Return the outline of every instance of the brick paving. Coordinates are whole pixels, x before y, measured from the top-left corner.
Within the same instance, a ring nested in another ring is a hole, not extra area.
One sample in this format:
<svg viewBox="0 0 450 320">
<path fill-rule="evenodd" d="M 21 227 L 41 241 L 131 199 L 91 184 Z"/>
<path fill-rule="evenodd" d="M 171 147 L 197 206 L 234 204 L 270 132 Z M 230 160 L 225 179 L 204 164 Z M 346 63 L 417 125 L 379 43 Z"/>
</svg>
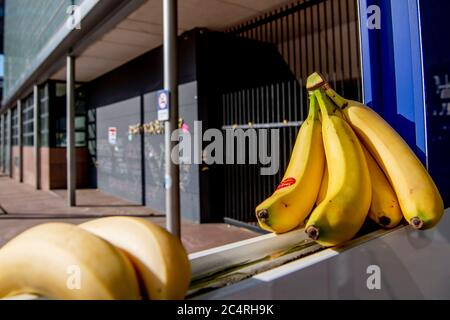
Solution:
<svg viewBox="0 0 450 320">
<path fill-rule="evenodd" d="M 30 227 L 39 224 L 52 221 L 59 221 L 77 224 L 82 223 L 92 218 L 115 215 L 126 215 L 139 216 L 161 225 L 165 225 L 165 219 L 163 215 L 148 208 L 134 204 L 97 190 L 77 190 L 77 196 L 78 206 L 73 208 L 66 207 L 66 190 L 48 191 L 37 191 L 31 186 L 19 183 L 6 177 L 0 177 L 0 246 L 16 235 Z M 183 219 L 182 224 L 182 240 L 187 250 L 191 253 L 234 242 L 258 236 L 259 234 L 245 229 L 221 223 L 207 224 L 196 224 Z"/>
</svg>

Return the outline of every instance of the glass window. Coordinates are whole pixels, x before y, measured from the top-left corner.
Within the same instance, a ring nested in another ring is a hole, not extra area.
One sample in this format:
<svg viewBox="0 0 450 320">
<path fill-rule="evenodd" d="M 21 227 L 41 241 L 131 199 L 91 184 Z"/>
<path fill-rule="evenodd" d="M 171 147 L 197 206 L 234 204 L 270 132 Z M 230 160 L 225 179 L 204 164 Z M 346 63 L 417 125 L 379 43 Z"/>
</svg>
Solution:
<svg viewBox="0 0 450 320">
<path fill-rule="evenodd" d="M 77 147 L 81 147 L 86 146 L 86 132 L 75 132 L 75 143 Z"/>
<path fill-rule="evenodd" d="M 34 146 L 34 109 L 33 96 L 31 93 L 26 99 L 22 101 L 22 114 L 23 146 Z"/>
<path fill-rule="evenodd" d="M 79 130 L 84 131 L 86 127 L 86 117 L 84 116 L 79 116 L 75 118 L 75 130 L 77 131 Z"/>
<path fill-rule="evenodd" d="M 49 124 L 49 120 L 50 116 L 49 111 L 49 88 L 48 83 L 39 89 L 40 109 L 40 128 L 41 142 L 41 146 L 48 147 L 50 143 L 49 140 L 49 131 L 50 133 Z"/>
<path fill-rule="evenodd" d="M 18 118 L 18 111 L 17 107 L 13 109 L 12 110 L 12 145 L 14 146 L 18 146 L 19 144 L 19 137 Z"/>
<path fill-rule="evenodd" d="M 81 1 L 65 0 L 16 1 L 5 1 L 4 32 L 4 41 L 5 63 L 8 67 L 5 73 L 5 84 L 4 89 L 5 95 L 11 94 L 13 89 L 17 86 L 22 78 L 28 72 L 33 60 L 45 46 L 56 32 L 63 27 L 67 17 L 67 6 L 78 3 Z"/>
<path fill-rule="evenodd" d="M 66 132 L 66 83 L 56 83 L 55 88 L 55 101 L 54 105 L 55 123 L 55 141 L 56 147 L 66 147 L 67 143 Z M 87 146 L 87 113 L 86 108 L 85 95 L 80 84 L 76 84 L 76 89 L 75 123 L 75 142 L 77 147 L 83 147 Z"/>
</svg>

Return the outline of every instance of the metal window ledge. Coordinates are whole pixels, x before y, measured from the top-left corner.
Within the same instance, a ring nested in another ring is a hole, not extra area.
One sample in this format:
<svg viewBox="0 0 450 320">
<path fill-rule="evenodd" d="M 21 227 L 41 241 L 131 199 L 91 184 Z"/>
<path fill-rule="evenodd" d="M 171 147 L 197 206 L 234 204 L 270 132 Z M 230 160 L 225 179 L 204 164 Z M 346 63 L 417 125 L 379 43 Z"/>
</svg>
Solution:
<svg viewBox="0 0 450 320">
<path fill-rule="evenodd" d="M 190 255 L 193 271 L 193 284 L 187 298 L 196 299 L 256 299 L 260 300 L 289 299 L 450 299 L 450 215 L 449 208 L 438 226 L 430 230 L 416 231 L 408 226 L 401 226 L 392 230 L 380 230 L 354 240 L 343 246 L 325 249 L 305 239 L 304 231 L 300 230 L 279 236 L 267 235 L 218 248 Z M 300 246 L 310 243 L 304 247 Z"/>
<path fill-rule="evenodd" d="M 193 280 L 187 299 L 237 299 L 241 300 L 312 299 L 450 299 L 450 209 L 447 209 L 442 220 L 436 228 L 424 231 L 416 231 L 408 226 L 401 226 L 391 230 L 379 230 L 354 240 L 342 246 L 326 249 L 308 239 L 302 229 L 281 235 L 269 234 L 189 255 L 193 272 Z M 38 299 L 31 295 L 23 295 L 13 299 Z"/>
</svg>

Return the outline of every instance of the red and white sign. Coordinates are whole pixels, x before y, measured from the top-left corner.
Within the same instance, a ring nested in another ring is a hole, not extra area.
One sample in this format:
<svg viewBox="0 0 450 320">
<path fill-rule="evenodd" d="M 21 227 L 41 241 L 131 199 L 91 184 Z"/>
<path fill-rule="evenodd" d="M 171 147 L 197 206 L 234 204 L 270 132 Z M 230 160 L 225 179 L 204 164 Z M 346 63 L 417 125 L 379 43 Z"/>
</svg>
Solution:
<svg viewBox="0 0 450 320">
<path fill-rule="evenodd" d="M 115 127 L 109 127 L 108 130 L 108 141 L 110 145 L 116 145 L 117 141 L 117 128 Z"/>
<path fill-rule="evenodd" d="M 280 183 L 276 190 L 278 190 L 286 188 L 291 186 L 295 184 L 297 179 L 290 177 L 288 178 L 287 178 Z"/>
</svg>

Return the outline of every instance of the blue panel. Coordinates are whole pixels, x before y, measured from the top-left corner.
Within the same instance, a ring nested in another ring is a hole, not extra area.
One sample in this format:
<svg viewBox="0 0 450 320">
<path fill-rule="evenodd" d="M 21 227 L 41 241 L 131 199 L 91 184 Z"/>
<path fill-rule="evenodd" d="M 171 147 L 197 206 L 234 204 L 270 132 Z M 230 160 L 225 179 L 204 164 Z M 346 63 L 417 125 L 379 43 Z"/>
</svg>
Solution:
<svg viewBox="0 0 450 320">
<path fill-rule="evenodd" d="M 414 120 L 414 108 L 410 108 L 413 104 L 413 97 L 410 90 L 413 86 L 412 67 L 411 36 L 408 31 L 409 29 L 409 16 L 406 14 L 408 7 L 407 1 L 392 1 L 391 4 L 392 15 L 395 19 L 392 19 L 392 24 L 394 40 L 393 42 L 394 48 L 394 65 L 395 70 L 399 70 L 395 74 L 397 106 L 397 113 L 413 123 Z"/>
<path fill-rule="evenodd" d="M 372 80 L 373 74 L 371 59 L 372 55 L 374 55 L 371 50 L 371 46 L 368 27 L 366 28 L 368 20 L 367 17 L 366 9 L 369 5 L 370 0 L 359 0 L 360 23 L 360 28 L 361 46 L 364 50 L 361 50 L 362 72 L 363 84 L 363 89 L 364 103 L 369 106 L 373 107 L 374 91 L 375 91 L 373 87 L 374 83 Z"/>
<path fill-rule="evenodd" d="M 423 82 L 421 56 L 419 18 L 417 4 L 416 0 L 391 1 L 395 70 L 395 77 L 396 89 L 397 121 L 396 125 L 403 137 L 407 140 L 410 145 L 415 146 L 415 151 L 424 163 L 426 162 L 426 142 L 425 140 Z"/>
<path fill-rule="evenodd" d="M 424 163 L 426 162 L 426 142 L 422 67 L 421 58 L 419 18 L 416 0 L 361 0 L 360 5 L 363 69 L 364 90 L 365 102 L 381 114 L 403 137 Z M 367 9 L 371 5 L 379 5 L 381 13 L 381 29 L 370 30 L 366 27 Z"/>
<path fill-rule="evenodd" d="M 448 30 L 448 17 L 450 10 L 450 1 L 434 0 L 420 0 L 420 10 L 422 35 L 425 89 L 427 120 L 428 160 L 429 170 L 437 185 L 444 199 L 446 207 L 450 206 L 450 90 L 450 36 Z"/>
<path fill-rule="evenodd" d="M 378 4 L 378 1 L 372 0 L 359 0 L 359 8 L 361 20 L 360 22 L 361 52 L 363 85 L 364 103 L 378 112 L 382 113 L 381 92 L 380 83 L 379 46 L 379 40 L 378 36 L 379 32 L 370 30 L 367 27 L 368 20 L 367 9 L 370 6 L 374 4 Z"/>
<path fill-rule="evenodd" d="M 378 1 L 381 9 L 381 30 L 375 31 L 379 33 L 379 48 L 380 54 L 378 58 L 379 61 L 381 88 L 382 104 L 383 116 L 391 125 L 399 131 L 404 127 L 397 117 L 397 106 L 396 87 L 397 85 L 395 81 L 396 77 L 396 73 L 394 57 L 394 34 L 393 34 L 391 2 L 389 1 L 382 0 Z M 400 132 L 405 139 L 407 137 L 404 133 Z"/>
<path fill-rule="evenodd" d="M 360 0 L 362 51 L 365 102 L 376 110 L 398 131 L 420 158 L 426 164 L 442 195 L 446 206 L 450 205 L 450 138 L 450 37 L 448 31 L 448 14 L 450 10 L 450 1 L 434 0 Z M 378 5 L 381 10 L 381 30 L 369 30 L 365 28 L 368 5 Z"/>
<path fill-rule="evenodd" d="M 414 89 L 412 93 L 413 95 L 415 111 L 414 114 L 414 121 L 416 129 L 415 133 L 416 135 L 416 144 L 422 160 L 428 165 L 428 145 L 427 136 L 425 103 L 424 88 L 424 83 L 422 47 L 420 31 L 421 31 L 419 9 L 417 0 L 413 1 L 409 0 L 409 17 L 411 34 L 411 38 L 412 64 L 411 63 L 412 71 L 413 87 Z"/>
</svg>

